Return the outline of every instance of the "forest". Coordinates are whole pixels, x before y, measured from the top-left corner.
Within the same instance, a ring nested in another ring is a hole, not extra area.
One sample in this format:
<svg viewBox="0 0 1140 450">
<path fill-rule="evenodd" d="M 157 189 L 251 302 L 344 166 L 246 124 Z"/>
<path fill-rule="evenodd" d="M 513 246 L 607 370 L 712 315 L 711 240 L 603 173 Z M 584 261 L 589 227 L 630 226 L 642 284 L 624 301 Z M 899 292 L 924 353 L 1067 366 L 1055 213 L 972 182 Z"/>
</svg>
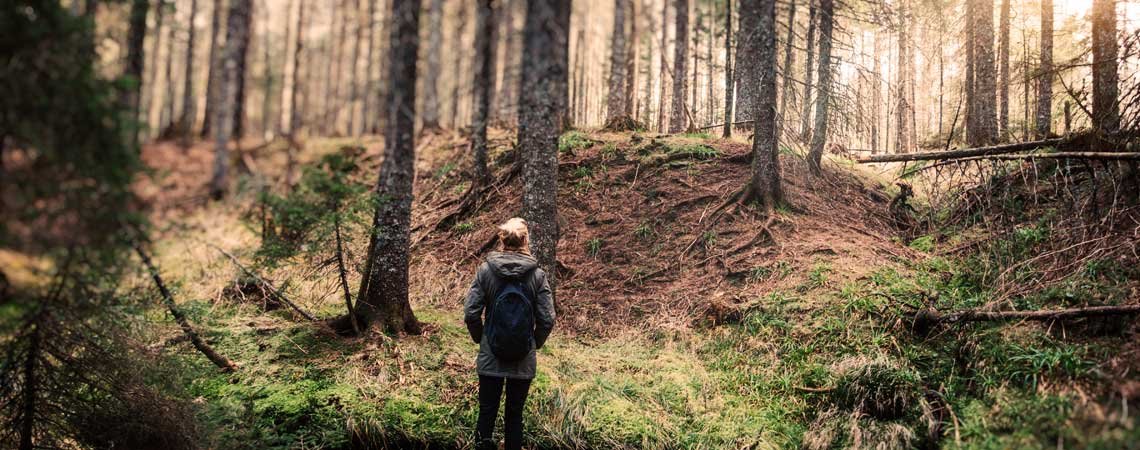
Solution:
<svg viewBox="0 0 1140 450">
<path fill-rule="evenodd" d="M 523 411 L 523 449 L 1140 449 L 1140 2 L 1120 0 L 5 0 L 0 12 L 0 449 L 477 449 L 483 349 L 464 312 L 478 269 L 510 244 L 499 225 L 516 216 L 526 220 L 530 253 L 549 285 L 554 333 L 530 344 L 538 364 Z"/>
</svg>

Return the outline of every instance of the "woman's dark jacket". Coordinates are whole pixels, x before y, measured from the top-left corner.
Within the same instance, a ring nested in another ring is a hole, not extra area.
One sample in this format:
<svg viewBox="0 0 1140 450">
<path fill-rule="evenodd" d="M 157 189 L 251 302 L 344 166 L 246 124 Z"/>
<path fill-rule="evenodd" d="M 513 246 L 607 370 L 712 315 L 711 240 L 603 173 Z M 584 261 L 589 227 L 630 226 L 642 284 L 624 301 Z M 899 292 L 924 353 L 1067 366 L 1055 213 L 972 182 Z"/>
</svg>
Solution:
<svg viewBox="0 0 1140 450">
<path fill-rule="evenodd" d="M 534 379 L 536 371 L 536 349 L 543 346 L 554 326 L 555 316 L 551 292 L 545 273 L 534 258 L 525 254 L 509 252 L 490 253 L 478 269 L 476 277 L 469 290 L 465 304 L 465 321 L 473 341 L 481 345 L 476 361 L 477 373 L 481 375 L 519 379 Z M 526 357 L 516 361 L 502 361 L 492 353 L 483 335 L 485 313 L 506 280 L 524 279 L 524 286 L 533 302 L 535 324 L 533 345 Z"/>
</svg>

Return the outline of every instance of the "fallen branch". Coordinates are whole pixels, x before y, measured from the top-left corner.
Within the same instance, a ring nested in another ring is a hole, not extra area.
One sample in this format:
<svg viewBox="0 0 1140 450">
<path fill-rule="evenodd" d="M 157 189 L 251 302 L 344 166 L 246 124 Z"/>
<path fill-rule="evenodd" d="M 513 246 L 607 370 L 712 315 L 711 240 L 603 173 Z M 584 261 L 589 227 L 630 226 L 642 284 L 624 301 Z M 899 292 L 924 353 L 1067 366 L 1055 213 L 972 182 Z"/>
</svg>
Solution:
<svg viewBox="0 0 1140 450">
<path fill-rule="evenodd" d="M 252 278 L 264 287 L 269 290 L 271 295 L 278 301 L 287 305 L 309 321 L 316 321 L 317 318 L 301 308 L 293 302 L 288 299 L 282 292 L 269 282 L 246 267 L 232 254 L 221 248 L 211 243 L 205 242 L 205 244 L 217 250 L 233 262 L 235 266 L 248 276 Z"/>
<path fill-rule="evenodd" d="M 722 123 L 718 123 L 704 126 L 696 129 L 702 131 L 708 129 L 723 127 L 726 124 Z M 754 120 L 745 120 L 743 121 L 732 122 L 733 126 L 754 123 Z"/>
<path fill-rule="evenodd" d="M 1035 150 L 1047 147 L 1057 146 L 1067 140 L 1063 138 L 1052 138 L 1043 140 L 964 149 L 947 151 L 876 155 L 856 159 L 857 163 L 903 162 L 911 161 L 957 159 L 971 157 L 1004 154 Z"/>
<path fill-rule="evenodd" d="M 217 352 L 198 335 L 186 317 L 177 306 L 171 293 L 163 281 L 158 270 L 149 257 L 139 245 L 135 244 L 134 248 L 153 279 L 161 294 L 165 305 L 193 346 L 213 363 L 224 371 L 232 371 L 236 369 L 237 365 Z"/>
<path fill-rule="evenodd" d="M 917 312 L 914 317 L 914 329 L 919 331 L 928 330 L 935 325 L 947 323 L 997 321 L 1023 320 L 1042 321 L 1051 321 L 1082 318 L 1140 314 L 1140 304 L 1134 305 L 1100 306 L 1054 310 L 1017 311 L 989 311 L 972 309 L 948 313 L 944 313 L 931 309 L 927 309 Z"/>
</svg>

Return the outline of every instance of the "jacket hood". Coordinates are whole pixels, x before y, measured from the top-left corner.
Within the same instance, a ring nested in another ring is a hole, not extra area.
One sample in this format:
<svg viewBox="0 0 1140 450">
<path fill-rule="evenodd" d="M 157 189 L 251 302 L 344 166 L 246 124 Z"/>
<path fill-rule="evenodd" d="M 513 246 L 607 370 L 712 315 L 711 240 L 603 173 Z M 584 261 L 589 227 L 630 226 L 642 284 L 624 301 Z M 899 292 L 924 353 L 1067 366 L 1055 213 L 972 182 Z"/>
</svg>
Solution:
<svg viewBox="0 0 1140 450">
<path fill-rule="evenodd" d="M 487 256 L 486 261 L 491 270 L 498 276 L 505 279 L 511 279 L 520 278 L 537 267 L 537 260 L 531 256 L 519 253 L 507 252 L 493 252 Z"/>
</svg>

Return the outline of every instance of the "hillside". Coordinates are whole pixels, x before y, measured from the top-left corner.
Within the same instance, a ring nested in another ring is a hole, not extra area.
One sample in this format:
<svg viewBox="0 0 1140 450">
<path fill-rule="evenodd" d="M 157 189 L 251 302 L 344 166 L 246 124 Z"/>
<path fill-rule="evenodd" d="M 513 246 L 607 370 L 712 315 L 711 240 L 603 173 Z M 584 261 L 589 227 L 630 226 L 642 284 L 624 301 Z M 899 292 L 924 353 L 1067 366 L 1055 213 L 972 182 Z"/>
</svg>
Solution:
<svg viewBox="0 0 1140 450">
<path fill-rule="evenodd" d="M 1140 394 L 1135 367 L 1134 321 L 1107 332 L 1066 334 L 1042 324 L 953 326 L 922 338 L 909 330 L 910 305 L 930 304 L 944 310 L 978 305 L 993 293 L 971 255 L 944 253 L 957 242 L 897 228 L 888 205 L 897 190 L 892 177 L 830 156 L 823 178 L 811 177 L 801 156 L 787 148 L 780 158 L 789 205 L 776 210 L 771 221 L 743 206 L 718 217 L 715 210 L 748 177 L 748 144 L 701 135 L 661 136 L 624 133 L 571 132 L 561 137 L 559 174 L 558 325 L 549 345 L 540 352 L 539 374 L 528 405 L 527 434 L 537 448 L 1047 448 L 1123 448 L 1140 439 L 1126 406 Z M 475 418 L 474 353 L 458 312 L 462 297 L 495 225 L 519 211 L 519 180 L 512 179 L 510 143 L 505 134 L 492 133 L 496 185 L 473 215 L 440 222 L 459 207 L 466 189 L 466 141 L 455 135 L 432 135 L 419 141 L 413 219 L 412 305 L 426 330 L 422 336 L 341 337 L 324 323 L 308 323 L 275 301 L 209 244 L 222 248 L 278 286 L 295 302 L 323 319 L 344 314 L 328 230 L 290 213 L 312 186 L 303 175 L 292 195 L 282 191 L 284 144 L 248 145 L 238 192 L 224 202 L 207 202 L 209 146 L 148 145 L 143 158 L 156 177 L 135 184 L 156 223 L 173 224 L 157 231 L 156 258 L 181 303 L 215 347 L 242 367 L 234 374 L 221 374 L 178 338 L 178 328 L 154 314 L 156 351 L 177 357 L 185 390 L 215 448 L 418 448 L 467 448 Z M 350 158 L 345 184 L 361 197 L 375 181 L 382 143 L 375 139 L 308 141 L 297 159 L 301 168 L 328 167 L 328 154 Z M 1095 273 L 1074 273 L 1071 296 L 1095 291 L 1110 303 L 1136 297 L 1135 269 L 1115 266 Z M 350 287 L 357 285 L 369 210 L 348 208 L 344 237 Z"/>
</svg>

